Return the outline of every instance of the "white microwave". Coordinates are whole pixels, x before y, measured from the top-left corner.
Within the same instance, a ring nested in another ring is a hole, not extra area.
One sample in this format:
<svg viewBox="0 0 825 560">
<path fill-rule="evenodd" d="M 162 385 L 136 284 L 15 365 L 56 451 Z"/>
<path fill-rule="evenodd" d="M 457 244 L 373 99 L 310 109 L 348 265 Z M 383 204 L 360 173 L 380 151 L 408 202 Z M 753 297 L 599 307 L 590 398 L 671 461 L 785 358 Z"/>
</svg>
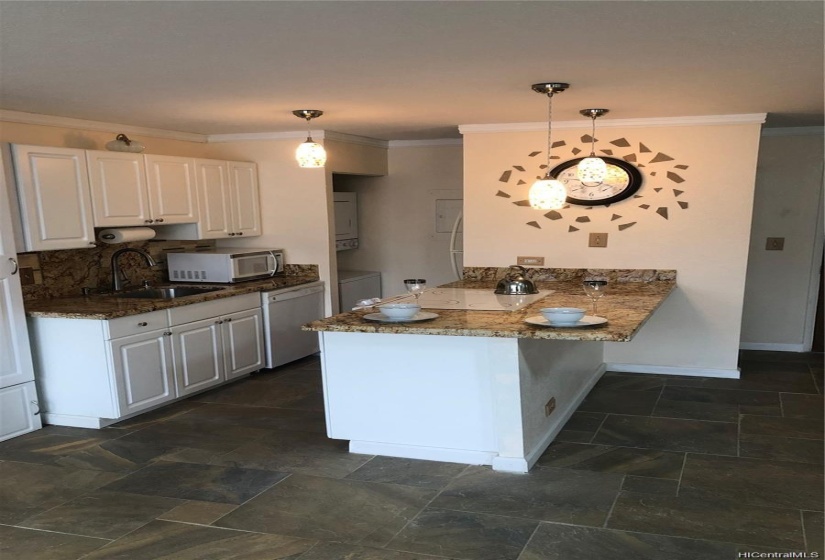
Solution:
<svg viewBox="0 0 825 560">
<path fill-rule="evenodd" d="M 233 283 L 270 277 L 284 271 L 283 250 L 278 249 L 274 250 L 255 248 L 216 248 L 208 251 L 188 253 L 167 253 L 167 263 L 170 282 L 196 282 Z"/>
</svg>

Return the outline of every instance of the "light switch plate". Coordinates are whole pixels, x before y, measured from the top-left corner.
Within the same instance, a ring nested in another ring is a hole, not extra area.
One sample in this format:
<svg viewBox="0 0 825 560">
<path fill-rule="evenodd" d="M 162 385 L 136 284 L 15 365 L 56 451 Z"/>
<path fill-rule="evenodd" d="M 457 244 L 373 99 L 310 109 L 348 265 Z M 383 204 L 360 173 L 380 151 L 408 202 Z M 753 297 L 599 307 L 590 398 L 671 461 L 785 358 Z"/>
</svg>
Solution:
<svg viewBox="0 0 825 560">
<path fill-rule="evenodd" d="M 544 257 L 539 257 L 517 256 L 517 264 L 524 266 L 544 266 Z"/>
<path fill-rule="evenodd" d="M 784 249 L 784 245 L 785 237 L 768 237 L 766 243 L 766 250 L 782 251 Z"/>
<path fill-rule="evenodd" d="M 602 248 L 607 247 L 608 237 L 608 233 L 589 233 L 589 247 L 600 247 Z"/>
</svg>

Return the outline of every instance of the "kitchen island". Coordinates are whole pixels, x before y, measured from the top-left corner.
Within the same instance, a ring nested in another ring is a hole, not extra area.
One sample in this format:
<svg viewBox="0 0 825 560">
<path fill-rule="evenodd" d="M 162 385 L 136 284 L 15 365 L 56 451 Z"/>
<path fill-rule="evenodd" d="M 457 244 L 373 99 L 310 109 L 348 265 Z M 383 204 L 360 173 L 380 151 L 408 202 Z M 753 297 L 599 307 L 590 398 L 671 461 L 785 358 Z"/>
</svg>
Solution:
<svg viewBox="0 0 825 560">
<path fill-rule="evenodd" d="M 320 332 L 327 431 L 330 438 L 350 440 L 350 452 L 444 461 L 492 465 L 494 471 L 527 472 L 604 372 L 603 341 L 629 342 L 676 286 L 675 271 L 624 271 L 553 269 L 532 269 L 529 273 L 540 290 L 551 290 L 550 295 L 515 311 L 492 311 L 437 309 L 438 317 L 427 322 L 377 323 L 363 319 L 375 309 L 353 311 L 311 323 L 306 328 Z M 590 302 L 581 289 L 582 278 L 607 278 L 611 289 L 600 303 L 600 314 L 608 319 L 607 324 L 583 328 L 542 327 L 525 323 L 526 318 L 538 315 L 541 308 L 566 306 L 590 309 Z M 492 291 L 505 269 L 467 268 L 464 279 L 447 287 Z"/>
</svg>

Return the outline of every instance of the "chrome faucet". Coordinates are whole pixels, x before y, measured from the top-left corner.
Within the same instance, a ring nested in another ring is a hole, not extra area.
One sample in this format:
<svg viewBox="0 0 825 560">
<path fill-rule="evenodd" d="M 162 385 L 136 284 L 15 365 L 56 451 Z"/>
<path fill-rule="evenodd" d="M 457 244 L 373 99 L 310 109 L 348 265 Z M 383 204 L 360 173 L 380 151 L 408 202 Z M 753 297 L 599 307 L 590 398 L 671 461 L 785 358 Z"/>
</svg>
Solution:
<svg viewBox="0 0 825 560">
<path fill-rule="evenodd" d="M 152 267 L 157 266 L 156 261 L 146 252 L 140 249 L 127 247 L 114 252 L 111 258 L 112 278 L 112 288 L 115 292 L 123 290 L 124 273 L 120 267 L 118 260 L 121 255 L 128 252 L 134 252 L 142 256 L 148 266 Z"/>
</svg>

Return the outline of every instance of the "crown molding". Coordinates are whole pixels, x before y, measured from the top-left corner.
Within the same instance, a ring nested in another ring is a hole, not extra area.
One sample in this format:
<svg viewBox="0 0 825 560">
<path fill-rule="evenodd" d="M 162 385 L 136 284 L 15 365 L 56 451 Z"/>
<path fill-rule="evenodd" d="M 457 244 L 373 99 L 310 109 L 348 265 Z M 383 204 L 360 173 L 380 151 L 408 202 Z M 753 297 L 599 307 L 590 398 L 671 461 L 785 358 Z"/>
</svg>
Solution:
<svg viewBox="0 0 825 560">
<path fill-rule="evenodd" d="M 7 122 L 97 131 L 135 135 L 203 143 L 207 142 L 207 136 L 205 135 L 120 124 L 32 113 L 23 112 L 0 109 L 0 122 Z"/>
<path fill-rule="evenodd" d="M 463 138 L 443 138 L 441 139 L 407 140 L 389 140 L 389 148 L 414 147 L 445 146 L 463 146 Z"/>
<path fill-rule="evenodd" d="M 812 126 L 808 127 L 798 127 L 776 128 L 763 128 L 761 135 L 764 136 L 821 136 L 825 135 L 825 127 L 821 126 Z"/>
<path fill-rule="evenodd" d="M 282 132 L 239 133 L 233 134 L 214 134 L 207 137 L 208 143 L 217 143 L 251 141 L 284 140 L 293 140 L 297 139 L 302 140 L 307 137 L 307 131 L 288 131 Z M 319 130 L 310 130 L 309 135 L 315 140 L 327 140 L 345 143 L 365 145 L 382 148 L 388 148 L 388 141 L 366 137 L 353 135 L 331 131 Z"/>
<path fill-rule="evenodd" d="M 642 127 L 662 127 L 718 125 L 753 124 L 765 123 L 766 113 L 758 113 L 754 114 L 720 115 L 676 117 L 626 119 L 599 119 L 597 128 Z M 521 123 L 477 124 L 459 125 L 459 132 L 463 134 L 472 133 L 491 133 L 510 132 L 547 131 L 547 122 L 529 122 Z M 591 122 L 583 119 L 575 121 L 556 121 L 552 123 L 553 129 L 591 129 Z"/>
</svg>

